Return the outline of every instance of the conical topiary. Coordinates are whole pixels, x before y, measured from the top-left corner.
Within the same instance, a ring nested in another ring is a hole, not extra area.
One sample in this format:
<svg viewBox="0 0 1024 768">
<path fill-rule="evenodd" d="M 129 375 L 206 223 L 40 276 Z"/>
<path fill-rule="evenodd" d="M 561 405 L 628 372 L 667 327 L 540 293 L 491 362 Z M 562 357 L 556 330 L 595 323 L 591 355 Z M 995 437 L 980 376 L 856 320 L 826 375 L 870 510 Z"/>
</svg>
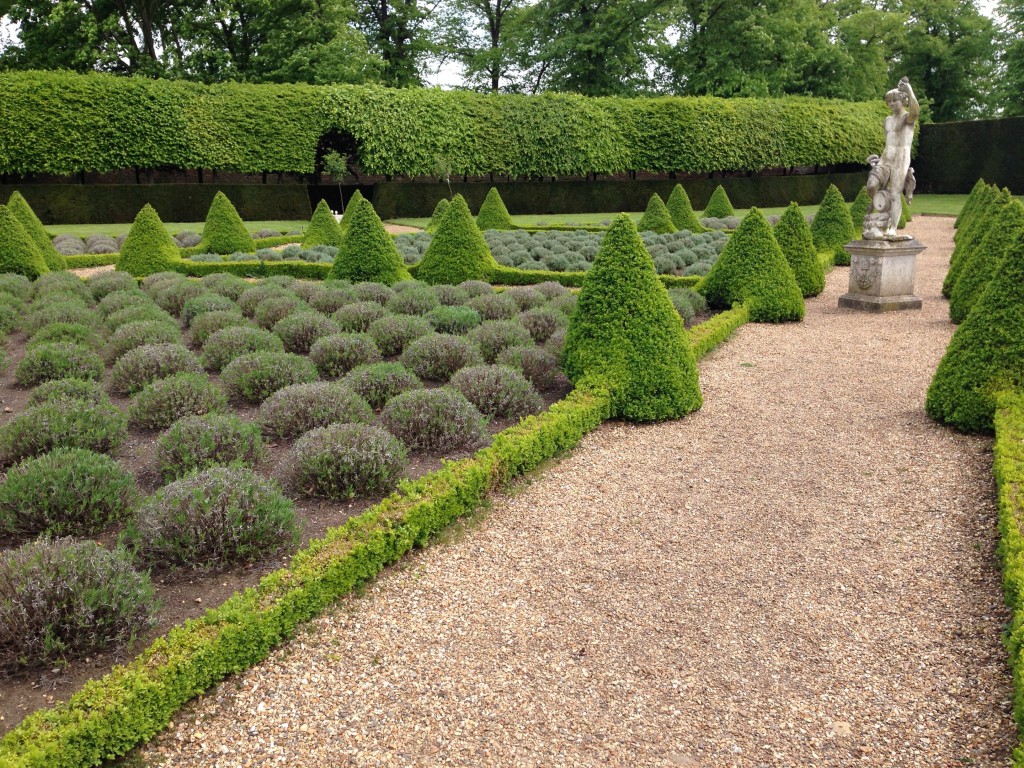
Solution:
<svg viewBox="0 0 1024 768">
<path fill-rule="evenodd" d="M 728 309 L 735 303 L 746 303 L 750 312 L 750 319 L 755 322 L 779 322 L 803 319 L 805 309 L 801 289 L 764 215 L 756 208 L 753 207 L 730 238 L 717 260 L 698 286 L 698 290 L 706 297 L 709 305 L 716 308 Z"/>
<path fill-rule="evenodd" d="M 516 228 L 507 209 L 496 188 L 492 187 L 488 192 L 476 218 L 476 226 L 481 232 L 489 229 L 500 230 L 512 230 Z"/>
<path fill-rule="evenodd" d="M 850 213 L 855 233 L 863 233 L 863 223 L 871 203 L 866 187 L 862 187 L 853 201 L 850 205 Z"/>
<path fill-rule="evenodd" d="M 180 251 L 175 241 L 166 230 L 155 209 L 147 203 L 137 215 L 122 245 L 116 268 L 137 277 L 142 277 L 159 272 L 172 270 L 181 260 Z"/>
<path fill-rule="evenodd" d="M 988 185 L 979 196 L 977 203 L 969 218 L 965 219 L 957 233 L 959 237 L 950 257 L 950 265 L 942 285 L 942 294 L 948 298 L 951 294 L 966 260 L 969 255 L 980 242 L 984 235 L 993 224 L 990 214 L 997 206 L 1001 193 L 994 185 Z"/>
<path fill-rule="evenodd" d="M 456 194 L 432 239 L 416 271 L 416 278 L 431 284 L 445 284 L 456 285 L 466 280 L 485 280 L 497 265 L 481 232 L 477 227 L 464 198 Z"/>
<path fill-rule="evenodd" d="M 1019 200 L 1009 199 L 1006 205 L 1002 208 L 995 226 L 991 227 L 980 243 L 965 260 L 963 268 L 951 291 L 949 309 L 952 322 L 961 323 L 967 316 L 972 307 L 980 297 L 998 269 L 1012 244 L 1024 229 L 1024 207 Z"/>
<path fill-rule="evenodd" d="M 681 184 L 677 184 L 673 189 L 666 203 L 669 214 L 677 230 L 687 230 L 694 233 L 700 233 L 705 231 L 693 209 L 689 197 Z"/>
<path fill-rule="evenodd" d="M 612 397 L 611 416 L 637 421 L 654 421 L 680 417 L 699 408 L 702 403 L 695 360 L 681 321 L 664 286 L 657 277 L 653 262 L 628 215 L 622 213 L 613 222 L 585 279 L 567 331 L 563 355 L 565 372 L 578 386 L 592 380 L 608 386 Z"/>
<path fill-rule="evenodd" d="M 201 246 L 210 252 L 220 254 L 229 254 L 237 252 L 252 253 L 256 250 L 255 243 L 233 205 L 223 192 L 218 191 L 215 196 L 208 211 L 202 235 Z"/>
<path fill-rule="evenodd" d="M 964 203 L 954 222 L 954 228 L 959 229 L 964 218 L 969 215 L 983 189 L 987 186 L 983 179 L 979 178 L 976 182 Z"/>
<path fill-rule="evenodd" d="M 958 326 L 937 369 L 927 393 L 925 405 L 926 411 L 932 418 L 967 432 L 992 432 L 996 393 L 1009 389 L 1020 390 L 1024 383 L 1024 234 L 1018 234 L 988 286 L 962 324 Z"/>
<path fill-rule="evenodd" d="M 727 194 L 722 185 L 718 185 L 712 194 L 703 212 L 703 218 L 726 218 L 731 216 L 735 216 L 735 212 Z"/>
<path fill-rule="evenodd" d="M 814 246 L 809 227 L 797 202 L 792 202 L 776 224 L 773 233 L 791 269 L 804 297 L 816 296 L 824 289 L 825 283 L 824 268 Z"/>
<path fill-rule="evenodd" d="M 360 202 L 366 199 L 357 188 L 348 202 L 339 225 L 343 232 L 347 229 L 351 221 L 352 215 L 359 206 Z"/>
<path fill-rule="evenodd" d="M 858 237 L 858 233 L 854 226 L 849 209 L 839 190 L 834 184 L 830 184 L 821 202 L 810 228 L 815 248 L 820 252 L 831 252 L 836 265 L 849 265 L 850 261 L 849 255 L 842 246 Z"/>
<path fill-rule="evenodd" d="M 909 208 L 909 204 L 902 192 L 900 196 L 901 200 L 901 205 L 900 216 L 897 225 L 897 229 L 903 229 L 912 219 L 912 215 Z"/>
<path fill-rule="evenodd" d="M 436 205 L 429 223 L 426 228 L 428 232 L 434 232 L 440 224 L 447 212 L 450 206 L 450 201 L 446 198 L 441 198 Z"/>
<path fill-rule="evenodd" d="M 644 213 L 638 225 L 638 231 L 649 231 L 661 234 L 667 234 L 677 231 L 667 208 L 665 204 L 656 192 L 651 197 Z"/>
<path fill-rule="evenodd" d="M 962 210 L 959 220 L 959 225 L 954 232 L 953 239 L 956 244 L 967 233 L 980 214 L 991 201 L 998 191 L 998 187 L 992 184 L 985 184 L 977 193 L 972 195 L 968 202 L 971 203 L 969 210 Z"/>
<path fill-rule="evenodd" d="M 0 273 L 15 273 L 33 279 L 49 271 L 41 252 L 9 206 L 0 204 Z"/>
<path fill-rule="evenodd" d="M 322 245 L 340 247 L 344 234 L 334 214 L 325 200 L 321 199 L 315 209 L 302 241 L 302 247 L 307 248 Z"/>
<path fill-rule="evenodd" d="M 377 282 L 389 285 L 411 278 L 398 250 L 370 202 L 364 198 L 354 205 L 350 202 L 348 212 L 351 216 L 350 222 L 329 274 L 330 279 L 342 279 L 354 282 Z"/>
<path fill-rule="evenodd" d="M 42 223 L 21 193 L 16 191 L 11 194 L 7 204 L 22 225 L 26 232 L 36 245 L 43 257 L 50 271 L 61 271 L 67 269 L 67 262 L 64 256 L 55 249 L 49 236 L 46 232 Z"/>
</svg>

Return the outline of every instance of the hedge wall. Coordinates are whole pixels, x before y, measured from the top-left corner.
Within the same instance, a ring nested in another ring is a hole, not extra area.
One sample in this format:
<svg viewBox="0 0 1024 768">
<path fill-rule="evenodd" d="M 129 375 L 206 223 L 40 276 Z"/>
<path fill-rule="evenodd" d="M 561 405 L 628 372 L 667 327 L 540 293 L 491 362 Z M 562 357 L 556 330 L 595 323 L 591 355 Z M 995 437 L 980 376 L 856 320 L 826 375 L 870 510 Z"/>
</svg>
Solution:
<svg viewBox="0 0 1024 768">
<path fill-rule="evenodd" d="M 945 194 L 968 194 L 979 177 L 999 187 L 1008 187 L 1014 194 L 1024 195 L 1024 116 L 999 119 L 922 125 L 921 130 L 918 155 L 913 163 L 918 181 L 918 191 Z"/>
</svg>

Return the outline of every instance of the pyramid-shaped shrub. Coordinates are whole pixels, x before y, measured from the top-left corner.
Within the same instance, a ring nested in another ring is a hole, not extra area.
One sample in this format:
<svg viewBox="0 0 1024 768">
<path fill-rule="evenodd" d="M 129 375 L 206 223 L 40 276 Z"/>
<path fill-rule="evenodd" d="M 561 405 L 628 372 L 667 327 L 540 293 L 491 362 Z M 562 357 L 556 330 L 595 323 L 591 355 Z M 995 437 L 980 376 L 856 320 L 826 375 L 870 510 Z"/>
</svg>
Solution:
<svg viewBox="0 0 1024 768">
<path fill-rule="evenodd" d="M 340 246 L 329 275 L 330 279 L 344 279 L 353 282 L 377 282 L 391 285 L 411 277 L 393 240 L 386 231 L 384 226 L 370 202 L 364 198 L 354 205 L 350 202 L 348 211 L 351 215 L 350 223 Z"/>
<path fill-rule="evenodd" d="M 954 228 L 959 229 L 964 219 L 969 216 L 970 212 L 976 204 L 979 196 L 987 185 L 981 177 L 976 182 L 964 203 L 954 222 Z"/>
<path fill-rule="evenodd" d="M 488 192 L 476 218 L 476 225 L 481 232 L 489 229 L 500 230 L 512 230 L 516 228 L 506 207 L 496 188 L 492 187 Z"/>
<path fill-rule="evenodd" d="M 36 245 L 43 257 L 50 271 L 61 271 L 67 269 L 67 262 L 64 256 L 55 249 L 49 236 L 46 232 L 43 225 L 25 198 L 16 190 L 10 197 L 7 204 L 22 225 L 26 232 Z"/>
<path fill-rule="evenodd" d="M 1003 209 L 996 225 L 991 228 L 964 263 L 963 269 L 951 292 L 949 308 L 951 321 L 958 324 L 964 321 L 973 306 L 983 293 L 1016 239 L 1024 230 L 1024 206 L 1019 200 L 1011 199 Z"/>
<path fill-rule="evenodd" d="M 497 265 L 481 232 L 477 227 L 462 195 L 456 195 L 432 239 L 416 271 L 417 279 L 432 284 L 445 284 L 456 285 L 467 280 L 485 280 Z"/>
<path fill-rule="evenodd" d="M 620 214 L 609 228 L 591 269 L 587 272 L 566 336 L 563 355 L 565 373 L 579 386 L 590 380 L 609 386 L 612 398 L 612 416 L 637 421 L 654 421 L 680 417 L 699 408 L 702 403 L 695 360 L 685 331 L 665 288 L 656 274 L 653 262 L 628 215 Z"/>
<path fill-rule="evenodd" d="M 325 200 L 321 199 L 315 209 L 302 241 L 302 247 L 307 248 L 322 245 L 340 247 L 343 237 L 343 232 L 334 214 Z"/>
<path fill-rule="evenodd" d="M 722 251 L 718 259 L 699 285 L 698 290 L 704 294 L 710 306 L 727 310 L 735 303 L 745 303 L 749 308 L 751 320 L 755 322 L 772 322 L 797 321 L 803 318 L 805 310 L 801 289 L 764 215 L 756 208 L 751 208 Z"/>
<path fill-rule="evenodd" d="M 814 246 L 809 227 L 797 203 L 793 202 L 788 207 L 776 225 L 773 233 L 791 269 L 804 297 L 816 296 L 824 289 L 825 283 L 824 268 Z"/>
<path fill-rule="evenodd" d="M 898 224 L 898 229 L 904 228 L 906 224 L 912 222 L 912 215 L 910 203 L 901 192 L 901 211 L 900 220 Z"/>
<path fill-rule="evenodd" d="M 0 273 L 15 273 L 33 279 L 49 271 L 42 254 L 13 211 L 6 205 L 0 205 Z"/>
<path fill-rule="evenodd" d="M 735 212 L 727 194 L 722 185 L 718 185 L 712 194 L 703 212 L 703 218 L 723 218 L 734 216 Z"/>
<path fill-rule="evenodd" d="M 985 291 L 962 323 L 957 328 L 937 369 L 926 396 L 925 410 L 932 418 L 967 432 L 992 432 L 996 393 L 1008 389 L 1020 389 L 1024 384 L 1024 235 L 1019 234 L 1010 246 L 1006 255 Z"/>
<path fill-rule="evenodd" d="M 638 231 L 649 231 L 661 234 L 667 234 L 677 231 L 667 207 L 659 195 L 655 193 L 651 197 L 644 213 L 638 225 Z"/>
<path fill-rule="evenodd" d="M 863 230 L 863 222 L 870 206 L 870 199 L 866 187 L 862 187 L 853 201 L 850 205 L 850 213 L 855 232 L 860 234 Z"/>
<path fill-rule="evenodd" d="M 434 232 L 440 224 L 447 212 L 450 206 L 450 201 L 446 198 L 441 198 L 436 205 L 433 212 L 430 220 L 426 228 L 430 232 Z"/>
<path fill-rule="evenodd" d="M 689 197 L 681 184 L 677 184 L 673 189 L 666 203 L 668 211 L 673 223 L 677 230 L 686 230 L 696 233 L 702 233 L 704 229 L 694 211 Z"/>
<path fill-rule="evenodd" d="M 208 211 L 200 245 L 211 253 L 228 254 L 238 252 L 255 253 L 255 244 L 234 206 L 223 192 L 218 191 L 215 196 Z"/>
<path fill-rule="evenodd" d="M 958 226 L 953 235 L 954 242 L 958 243 L 963 236 L 967 233 L 987 206 L 992 200 L 998 191 L 998 187 L 993 184 L 985 184 L 972 199 L 968 201 L 972 203 L 969 210 L 962 211 Z"/>
<path fill-rule="evenodd" d="M 347 230 L 355 210 L 359 207 L 359 203 L 366 199 L 357 188 L 345 208 L 342 218 L 339 225 L 343 231 Z"/>
<path fill-rule="evenodd" d="M 835 265 L 849 265 L 850 257 L 843 247 L 846 243 L 859 238 L 851 217 L 850 210 L 837 187 L 832 183 L 826 191 L 810 228 L 815 248 L 820 252 L 829 252 L 833 254 Z"/>
<path fill-rule="evenodd" d="M 956 233 L 959 235 L 950 258 L 950 264 L 942 288 L 942 295 L 950 297 L 964 265 L 971 252 L 978 246 L 986 233 L 995 223 L 991 215 L 1007 201 L 1000 191 L 994 185 L 989 185 L 980 195 L 976 206 L 970 217 L 964 220 L 961 229 Z"/>
<path fill-rule="evenodd" d="M 154 208 L 147 203 L 137 215 L 122 245 L 116 268 L 137 277 L 142 277 L 159 272 L 172 270 L 181 260 L 180 251 L 175 241 L 167 231 Z"/>
</svg>

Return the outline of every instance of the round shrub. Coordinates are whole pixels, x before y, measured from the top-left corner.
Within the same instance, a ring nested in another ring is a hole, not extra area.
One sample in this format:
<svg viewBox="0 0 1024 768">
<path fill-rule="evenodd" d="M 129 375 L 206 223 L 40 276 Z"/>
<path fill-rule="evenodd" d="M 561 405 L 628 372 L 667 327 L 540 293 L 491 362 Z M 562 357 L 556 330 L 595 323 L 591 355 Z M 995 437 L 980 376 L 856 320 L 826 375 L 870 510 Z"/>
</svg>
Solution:
<svg viewBox="0 0 1024 768">
<path fill-rule="evenodd" d="M 7 272 L 0 274 L 0 293 L 8 294 L 23 301 L 30 299 L 32 289 L 32 281 L 27 277 L 20 274 Z"/>
<path fill-rule="evenodd" d="M 54 323 L 80 324 L 89 328 L 98 329 L 102 326 L 100 316 L 92 310 L 84 307 L 71 304 L 50 304 L 38 307 L 33 307 L 26 316 L 22 324 L 22 331 L 30 338 L 43 328 Z"/>
<path fill-rule="evenodd" d="M 173 236 L 180 248 L 192 248 L 199 245 L 202 241 L 202 236 L 198 233 L 188 230 L 180 232 Z"/>
<path fill-rule="evenodd" d="M 154 304 L 146 304 L 126 307 L 113 313 L 106 318 L 105 323 L 107 328 L 112 331 L 128 323 L 147 321 L 160 321 L 177 326 L 177 322 L 174 317 Z"/>
<path fill-rule="evenodd" d="M 216 332 L 225 328 L 234 327 L 255 327 L 254 321 L 244 317 L 237 308 L 232 310 L 208 312 L 200 315 L 193 320 L 188 328 L 192 341 L 202 346 Z"/>
<path fill-rule="evenodd" d="M 370 301 L 359 301 L 344 306 L 337 310 L 332 318 L 343 332 L 365 333 L 373 322 L 385 316 L 386 312 L 379 303 Z"/>
<path fill-rule="evenodd" d="M 420 378 L 431 381 L 447 382 L 455 372 L 464 367 L 482 363 L 482 359 L 476 346 L 463 337 L 443 334 L 431 334 L 414 340 L 405 349 L 401 357 L 401 363 Z"/>
<path fill-rule="evenodd" d="M 150 296 L 140 289 L 136 288 L 127 290 L 119 291 L 108 294 L 98 301 L 97 310 L 106 318 L 118 311 L 127 307 L 143 305 L 155 305 Z M 113 273 L 117 274 L 127 274 L 125 273 Z"/>
<path fill-rule="evenodd" d="M 189 327 L 196 317 L 205 313 L 217 311 L 239 311 L 234 301 L 217 293 L 210 292 L 199 295 L 186 301 L 183 306 L 181 314 L 181 319 L 185 327 Z"/>
<path fill-rule="evenodd" d="M 77 448 L 59 448 L 49 453 L 26 460 L 8 470 L 5 481 L 0 486 L 0 528 L 13 535 L 89 535 L 101 531 L 112 523 L 126 518 L 138 496 L 134 476 L 108 456 Z"/>
<path fill-rule="evenodd" d="M 141 288 L 151 295 L 161 286 L 166 283 L 175 282 L 183 282 L 187 280 L 185 276 L 178 272 L 169 270 L 165 270 L 147 275 L 141 282 Z"/>
<path fill-rule="evenodd" d="M 518 316 L 519 323 L 525 327 L 534 341 L 539 344 L 544 343 L 556 329 L 567 327 L 568 323 L 566 316 L 554 309 L 547 307 L 541 307 L 524 311 Z"/>
<path fill-rule="evenodd" d="M 335 282 L 328 285 L 318 286 L 319 290 L 311 294 L 307 299 L 310 305 L 319 312 L 330 315 L 336 312 L 342 307 L 356 301 L 355 295 L 350 286 Z"/>
<path fill-rule="evenodd" d="M 59 235 L 55 237 L 52 243 L 57 252 L 63 255 L 81 255 L 85 253 L 86 246 L 84 240 L 73 235 Z"/>
<path fill-rule="evenodd" d="M 22 312 L 13 306 L 7 303 L 0 303 L 0 333 L 10 333 L 18 329 L 22 321 Z"/>
<path fill-rule="evenodd" d="M 513 368 L 497 365 L 481 365 L 463 368 L 452 376 L 449 386 L 460 392 L 482 413 L 493 416 L 504 417 L 520 417 L 539 412 L 543 407 L 543 401 L 533 386 L 520 371 Z"/>
<path fill-rule="evenodd" d="M 485 281 L 477 280 L 467 280 L 458 284 L 458 288 L 462 289 L 471 298 L 476 296 L 489 295 L 494 293 L 494 287 Z"/>
<path fill-rule="evenodd" d="M 98 301 L 113 293 L 134 290 L 138 287 L 137 280 L 125 272 L 117 271 L 109 271 L 92 275 L 86 280 L 86 284 L 94 299 Z"/>
<path fill-rule="evenodd" d="M 20 386 L 29 387 L 51 380 L 64 378 L 101 379 L 104 372 L 103 360 L 89 348 L 66 342 L 40 344 L 27 351 L 15 370 L 15 378 Z"/>
<path fill-rule="evenodd" d="M 458 335 L 466 334 L 481 323 L 480 313 L 470 307 L 458 306 L 441 306 L 428 313 L 425 318 L 437 332 Z"/>
<path fill-rule="evenodd" d="M 387 285 L 377 282 L 368 281 L 356 283 L 352 287 L 353 293 L 357 301 L 371 301 L 381 305 L 383 308 L 394 295 L 394 290 Z"/>
<path fill-rule="evenodd" d="M 31 407 L 52 402 L 61 402 L 69 400 L 78 400 L 90 404 L 109 403 L 109 398 L 103 388 L 102 383 L 98 381 L 72 378 L 64 378 L 46 382 L 36 387 L 30 395 L 27 406 Z"/>
<path fill-rule="evenodd" d="M 147 385 L 133 397 L 128 410 L 128 419 L 131 426 L 146 429 L 165 429 L 184 416 L 197 416 L 225 411 L 228 405 L 224 393 L 203 374 L 186 372 L 172 375 Z"/>
<path fill-rule="evenodd" d="M 220 371 L 231 362 L 242 355 L 259 352 L 284 352 L 284 345 L 280 338 L 269 331 L 260 328 L 241 326 L 232 326 L 215 332 L 207 339 L 202 349 L 201 362 L 206 369 L 213 371 Z"/>
<path fill-rule="evenodd" d="M 467 306 L 477 311 L 483 320 L 507 320 L 516 316 L 520 311 L 518 303 L 512 296 L 506 293 L 485 295 L 473 297 L 468 301 Z"/>
<path fill-rule="evenodd" d="M 440 305 L 440 301 L 435 293 L 429 286 L 414 283 L 411 287 L 396 291 L 395 295 L 388 301 L 386 308 L 389 312 L 400 314 L 422 316 Z M 403 286 L 400 282 L 397 286 Z"/>
<path fill-rule="evenodd" d="M 0 667 L 8 674 L 35 667 L 49 667 L 104 650 L 130 645 L 138 635 L 155 625 L 157 604 L 148 575 L 135 571 L 128 555 L 120 549 L 109 551 L 92 541 L 66 539 L 42 539 L 27 543 L 0 558 L 0 592 L 6 596 L 0 605 Z"/>
<path fill-rule="evenodd" d="M 567 288 L 559 283 L 552 281 L 546 281 L 532 287 L 547 299 L 550 300 L 560 296 L 567 295 L 569 292 Z"/>
<path fill-rule="evenodd" d="M 569 381 L 558 365 L 557 357 L 548 350 L 538 347 L 511 347 L 502 351 L 498 356 L 496 361 L 498 365 L 507 366 L 520 370 L 528 381 L 539 390 L 546 391 L 559 389 L 569 386 Z"/>
<path fill-rule="evenodd" d="M 285 297 L 297 298 L 285 288 L 272 284 L 263 283 L 247 288 L 236 300 L 239 307 L 246 316 L 252 317 L 257 308 L 264 302 L 272 298 Z"/>
<path fill-rule="evenodd" d="M 498 355 L 503 349 L 514 346 L 529 346 L 533 344 L 532 336 L 523 325 L 514 321 L 487 321 L 471 331 L 468 338 L 477 345 L 485 362 L 493 363 Z"/>
<path fill-rule="evenodd" d="M 53 323 L 39 330 L 26 345 L 29 350 L 44 344 L 63 342 L 75 344 L 99 352 L 105 347 L 106 342 L 102 335 L 94 329 L 80 324 L 70 323 Z"/>
<path fill-rule="evenodd" d="M 503 294 L 513 298 L 521 312 L 539 307 L 545 304 L 547 300 L 546 296 L 531 286 L 514 286 L 507 289 Z"/>
<path fill-rule="evenodd" d="M 237 301 L 243 293 L 252 286 L 239 276 L 227 273 L 219 272 L 206 275 L 201 278 L 200 282 L 207 290 L 225 297 L 233 301 Z"/>
<path fill-rule="evenodd" d="M 554 298 L 548 303 L 548 308 L 562 313 L 565 317 L 570 318 L 575 310 L 578 302 L 578 297 L 574 294 L 569 293 Z"/>
<path fill-rule="evenodd" d="M 125 540 L 141 561 L 151 566 L 174 569 L 221 570 L 233 564 L 259 561 L 292 548 L 299 540 L 300 530 L 294 515 L 292 502 L 283 496 L 277 484 L 244 467 L 213 467 L 189 474 L 163 488 L 139 506 L 125 533 Z"/>
<path fill-rule="evenodd" d="M 201 296 L 207 293 L 206 289 L 198 281 L 184 280 L 182 281 L 168 281 L 159 285 L 153 296 L 154 302 L 162 309 L 176 316 L 181 316 L 185 303 L 191 299 Z"/>
<path fill-rule="evenodd" d="M 115 362 L 128 352 L 145 345 L 164 344 L 179 344 L 181 340 L 181 333 L 178 326 L 168 316 L 168 320 L 146 320 L 127 323 L 119 327 L 111 336 L 105 350 L 106 359 L 112 363 Z"/>
<path fill-rule="evenodd" d="M 89 404 L 81 400 L 64 400 L 47 402 L 27 409 L 0 428 L 0 458 L 3 464 L 9 464 L 59 448 L 83 448 L 102 453 L 110 453 L 122 445 L 126 436 L 126 418 L 116 406 L 108 402 Z"/>
<path fill-rule="evenodd" d="M 202 367 L 194 354 L 182 345 L 173 343 L 160 343 L 143 345 L 127 352 L 118 359 L 112 370 L 110 388 L 115 392 L 123 394 L 134 394 L 153 381 L 178 373 L 187 372 L 202 373 Z"/>
<path fill-rule="evenodd" d="M 365 334 L 346 333 L 330 335 L 319 339 L 309 348 L 309 356 L 322 377 L 331 379 L 341 377 L 357 366 L 381 361 L 381 354 L 372 338 Z"/>
<path fill-rule="evenodd" d="M 356 366 L 343 378 L 342 382 L 362 397 L 374 408 L 380 408 L 389 400 L 400 393 L 423 387 L 422 382 L 411 372 L 399 363 L 387 363 L 383 362 Z"/>
<path fill-rule="evenodd" d="M 259 326 L 269 330 L 280 320 L 297 312 L 308 312 L 308 305 L 295 295 L 289 294 L 267 298 L 257 306 L 253 314 L 253 318 Z"/>
<path fill-rule="evenodd" d="M 236 415 L 215 413 L 201 416 L 190 416 L 178 420 L 157 440 L 156 463 L 163 480 L 168 481 L 179 478 L 193 471 L 211 467 L 236 465 L 255 466 L 265 457 L 266 451 L 259 425 L 244 421 Z"/>
<path fill-rule="evenodd" d="M 260 407 L 259 420 L 265 433 L 276 437 L 287 438 L 297 437 L 312 429 L 342 422 L 351 423 L 367 423 L 373 420 L 373 411 L 366 401 L 341 382 L 314 382 L 285 387 L 267 398 Z"/>
<path fill-rule="evenodd" d="M 371 323 L 367 331 L 368 335 L 372 338 L 383 356 L 388 357 L 400 354 L 410 341 L 434 332 L 431 326 L 424 318 L 408 315 L 386 315 Z"/>
<path fill-rule="evenodd" d="M 566 329 L 559 329 L 554 332 L 544 345 L 544 349 L 560 360 L 565 344 L 566 336 Z"/>
<path fill-rule="evenodd" d="M 226 365 L 221 372 L 222 383 L 231 400 L 260 403 L 275 392 L 288 386 L 311 382 L 317 379 L 316 367 L 307 358 L 284 352 L 254 352 L 239 356 Z"/>
<path fill-rule="evenodd" d="M 314 343 L 321 338 L 339 333 L 340 329 L 332 320 L 316 312 L 304 311 L 284 317 L 273 326 L 273 333 L 282 339 L 286 351 L 298 354 L 307 354 Z"/>
<path fill-rule="evenodd" d="M 475 407 L 458 391 L 446 388 L 410 391 L 392 397 L 381 411 L 380 422 L 384 428 L 399 438 L 410 448 L 442 451 L 475 447 L 487 441 L 486 420 Z"/>
<path fill-rule="evenodd" d="M 459 287 L 446 284 L 440 284 L 431 287 L 441 306 L 462 306 L 469 298 L 469 294 L 463 289 Z"/>
<path fill-rule="evenodd" d="M 358 495 L 385 494 L 394 489 L 407 467 L 407 452 L 405 446 L 395 437 L 379 427 L 362 424 L 337 423 L 310 431 L 298 440 L 292 452 L 289 468 L 289 485 L 298 493 L 335 499 L 347 499 Z"/>
<path fill-rule="evenodd" d="M 78 276 L 71 272 L 55 271 L 42 275 L 33 284 L 33 298 L 37 300 L 51 294 L 71 293 L 77 295 L 89 304 L 93 304 L 95 301 L 90 290 Z"/>
</svg>

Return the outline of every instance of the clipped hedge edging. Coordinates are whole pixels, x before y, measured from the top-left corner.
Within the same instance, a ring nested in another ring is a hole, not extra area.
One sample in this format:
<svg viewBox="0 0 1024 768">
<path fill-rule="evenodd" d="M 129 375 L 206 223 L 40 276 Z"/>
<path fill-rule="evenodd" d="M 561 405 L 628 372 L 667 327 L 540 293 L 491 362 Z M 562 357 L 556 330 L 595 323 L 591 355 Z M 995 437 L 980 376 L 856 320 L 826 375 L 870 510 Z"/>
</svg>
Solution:
<svg viewBox="0 0 1024 768">
<path fill-rule="evenodd" d="M 110 254 L 94 254 L 64 255 L 69 269 L 75 269 L 111 265 L 116 265 L 119 258 L 119 253 L 114 253 Z"/>
<path fill-rule="evenodd" d="M 706 321 L 690 329 L 689 334 L 691 344 L 695 357 L 699 360 L 732 335 L 734 331 L 749 321 L 749 311 L 746 305 L 737 305 L 712 317 Z"/>
</svg>

